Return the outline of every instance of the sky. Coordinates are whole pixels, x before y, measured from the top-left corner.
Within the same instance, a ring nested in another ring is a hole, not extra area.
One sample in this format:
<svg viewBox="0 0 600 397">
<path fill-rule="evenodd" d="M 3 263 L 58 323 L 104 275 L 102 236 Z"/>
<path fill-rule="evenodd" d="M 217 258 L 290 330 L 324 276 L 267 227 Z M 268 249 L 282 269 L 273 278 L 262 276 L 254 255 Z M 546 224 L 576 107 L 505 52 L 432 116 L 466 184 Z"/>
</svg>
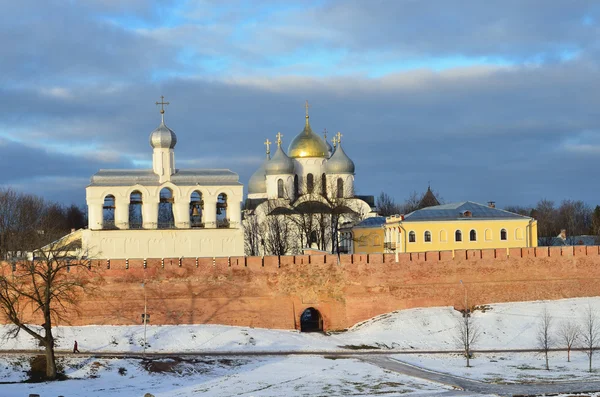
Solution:
<svg viewBox="0 0 600 397">
<path fill-rule="evenodd" d="M 176 168 L 227 168 L 238 173 L 244 186 L 265 157 L 264 139 L 274 140 L 278 131 L 283 134 L 284 149 L 303 128 L 305 99 L 311 104 L 310 121 L 314 131 L 342 132 L 344 149 L 356 164 L 356 194 L 377 195 L 383 190 L 401 203 L 412 191 L 424 192 L 429 184 L 447 202 L 470 200 L 478 202 L 496 201 L 497 206 L 533 205 L 542 198 L 583 200 L 590 205 L 600 204 L 600 184 L 594 171 L 600 167 L 600 3 L 589 0 L 468 0 L 458 1 L 390 0 L 307 0 L 299 1 L 251 0 L 19 0 L 0 0 L 0 37 L 0 185 L 68 204 L 85 205 L 85 188 L 91 176 L 100 169 L 152 167 L 149 135 L 160 123 L 159 109 L 155 104 L 163 94 L 169 103 L 164 119 L 179 137 L 175 150 Z"/>
</svg>

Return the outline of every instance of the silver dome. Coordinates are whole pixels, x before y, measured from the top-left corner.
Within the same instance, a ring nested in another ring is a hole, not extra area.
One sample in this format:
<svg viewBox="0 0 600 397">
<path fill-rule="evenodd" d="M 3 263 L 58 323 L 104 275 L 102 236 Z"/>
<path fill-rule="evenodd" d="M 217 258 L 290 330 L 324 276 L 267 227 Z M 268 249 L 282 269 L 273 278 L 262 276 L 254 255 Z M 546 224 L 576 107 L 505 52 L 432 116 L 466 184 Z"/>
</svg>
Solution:
<svg viewBox="0 0 600 397">
<path fill-rule="evenodd" d="M 332 157 L 330 156 L 332 155 L 334 151 L 332 146 L 325 138 L 325 142 L 327 146 L 328 150 L 328 157 Z"/>
<path fill-rule="evenodd" d="M 345 153 L 340 143 L 339 142 L 335 150 L 335 151 L 330 158 L 326 163 L 325 168 L 326 173 L 331 174 L 354 174 L 355 170 L 355 166 L 353 162 Z"/>
<path fill-rule="evenodd" d="M 163 120 L 159 126 L 150 134 L 150 145 L 154 148 L 166 148 L 173 149 L 177 142 L 177 138 L 175 134 L 171 129 L 167 127 Z"/>
<path fill-rule="evenodd" d="M 266 165 L 266 175 L 292 174 L 294 173 L 294 163 L 292 159 L 285 154 L 280 145 L 279 145 L 275 154 L 272 158 Z"/>
<path fill-rule="evenodd" d="M 253 175 L 250 177 L 248 185 L 248 194 L 254 194 L 265 193 L 267 192 L 266 181 L 266 174 L 265 170 L 266 166 L 270 160 L 268 156 L 265 160 Z"/>
</svg>

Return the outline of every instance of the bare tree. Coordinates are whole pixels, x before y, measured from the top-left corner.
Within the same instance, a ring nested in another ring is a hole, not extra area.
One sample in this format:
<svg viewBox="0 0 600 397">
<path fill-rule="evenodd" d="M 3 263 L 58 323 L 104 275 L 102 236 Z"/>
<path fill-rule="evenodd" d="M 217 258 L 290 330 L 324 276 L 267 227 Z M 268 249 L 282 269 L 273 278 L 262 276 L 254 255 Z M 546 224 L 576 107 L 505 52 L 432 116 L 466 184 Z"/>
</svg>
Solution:
<svg viewBox="0 0 600 397">
<path fill-rule="evenodd" d="M 378 212 L 380 216 L 388 216 L 402 213 L 400 205 L 396 204 L 395 200 L 390 196 L 386 193 L 382 191 L 377 198 L 376 203 Z"/>
<path fill-rule="evenodd" d="M 470 368 L 471 349 L 477 342 L 480 336 L 480 331 L 478 325 L 472 316 L 469 310 L 465 310 L 462 317 L 457 318 L 455 341 L 457 346 L 463 350 L 466 360 L 466 366 Z"/>
<path fill-rule="evenodd" d="M 79 293 L 86 279 L 85 274 L 88 270 L 90 263 L 88 259 L 77 258 L 81 245 L 79 241 L 70 241 L 64 237 L 34 252 L 32 259 L 11 263 L 3 262 L 0 266 L 0 313 L 14 326 L 8 334 L 9 337 L 16 337 L 22 330 L 38 341 L 45 348 L 46 366 L 46 377 L 51 380 L 57 378 L 57 373 L 54 349 L 54 337 L 52 333 L 52 326 L 58 321 L 64 320 L 66 312 L 73 308 Z M 39 235 L 53 235 L 52 230 L 48 228 L 39 229 Z M 38 321 L 42 321 L 41 326 L 33 325 L 32 321 Z M 81 268 L 85 271 L 76 271 Z"/>
<path fill-rule="evenodd" d="M 261 231 L 262 229 L 259 224 L 258 219 L 256 215 L 252 213 L 246 212 L 244 218 L 243 222 L 244 230 L 244 238 L 245 254 L 248 256 L 256 256 L 260 255 L 260 251 L 261 239 L 263 239 Z"/>
<path fill-rule="evenodd" d="M 545 306 L 540 316 L 540 323 L 538 328 L 537 337 L 538 347 L 544 352 L 545 356 L 545 360 L 546 370 L 549 370 L 549 361 L 548 354 L 553 342 L 551 335 L 551 330 L 552 318 L 549 312 Z"/>
<path fill-rule="evenodd" d="M 582 347 L 584 348 L 589 359 L 589 372 L 592 372 L 592 363 L 594 350 L 598 348 L 600 343 L 600 320 L 596 311 L 594 311 L 589 305 L 584 313 L 581 330 L 581 337 Z"/>
<path fill-rule="evenodd" d="M 578 326 L 574 323 L 570 321 L 566 321 L 561 323 L 558 331 L 558 337 L 564 344 L 567 348 L 568 358 L 568 362 L 570 362 L 570 353 L 572 348 L 577 342 L 580 337 L 581 332 Z"/>
</svg>

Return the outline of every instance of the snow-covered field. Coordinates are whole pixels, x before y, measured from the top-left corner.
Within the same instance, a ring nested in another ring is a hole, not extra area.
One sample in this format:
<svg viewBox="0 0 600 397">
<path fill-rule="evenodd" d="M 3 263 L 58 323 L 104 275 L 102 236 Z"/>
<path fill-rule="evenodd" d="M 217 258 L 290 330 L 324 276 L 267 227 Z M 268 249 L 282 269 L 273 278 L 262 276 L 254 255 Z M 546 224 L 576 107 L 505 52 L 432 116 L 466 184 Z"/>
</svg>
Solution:
<svg viewBox="0 0 600 397">
<path fill-rule="evenodd" d="M 113 394 L 123 396 L 143 396 L 147 391 L 159 396 L 223 396 L 236 395 L 259 396 L 315 396 L 378 395 L 395 396 L 432 395 L 449 392 L 446 386 L 387 371 L 356 359 L 335 359 L 326 355 L 238 357 L 196 357 L 176 358 L 178 352 L 259 352 L 298 351 L 333 352 L 347 348 L 358 349 L 369 348 L 403 350 L 455 350 L 454 342 L 456 321 L 460 314 L 449 307 L 405 310 L 386 314 L 357 325 L 345 332 L 330 334 L 303 334 L 296 331 L 272 330 L 211 325 L 147 326 L 147 352 L 173 353 L 173 358 L 145 362 L 141 360 L 74 357 L 60 359 L 66 374 L 71 380 L 46 384 L 0 384 L 0 397 L 21 396 L 37 392 L 43 396 L 104 396 Z M 600 371 L 590 374 L 586 372 L 587 356 L 581 352 L 572 352 L 572 363 L 566 363 L 566 353 L 556 352 L 550 356 L 551 371 L 543 370 L 542 356 L 533 353 L 505 354 L 478 354 L 472 362 L 473 368 L 464 368 L 464 358 L 456 354 L 423 355 L 419 354 L 397 354 L 395 358 L 429 369 L 484 381 L 509 382 L 551 380 L 600 380 Z M 518 349 L 535 348 L 540 314 L 545 306 L 552 316 L 554 329 L 563 321 L 580 321 L 588 306 L 600 313 L 600 298 L 583 298 L 554 301 L 496 304 L 473 314 L 482 332 L 477 349 Z M 57 351 L 71 351 L 74 340 L 78 341 L 80 351 L 140 353 L 143 349 L 143 326 L 89 326 L 85 327 L 56 327 Z M 14 356 L 0 357 L 0 382 L 18 382 L 27 378 L 28 360 Z M 38 349 L 36 342 L 22 332 L 18 339 L 0 340 L 0 350 Z M 8 328 L 0 327 L 0 335 Z M 600 369 L 600 355 L 596 366 Z"/>
</svg>

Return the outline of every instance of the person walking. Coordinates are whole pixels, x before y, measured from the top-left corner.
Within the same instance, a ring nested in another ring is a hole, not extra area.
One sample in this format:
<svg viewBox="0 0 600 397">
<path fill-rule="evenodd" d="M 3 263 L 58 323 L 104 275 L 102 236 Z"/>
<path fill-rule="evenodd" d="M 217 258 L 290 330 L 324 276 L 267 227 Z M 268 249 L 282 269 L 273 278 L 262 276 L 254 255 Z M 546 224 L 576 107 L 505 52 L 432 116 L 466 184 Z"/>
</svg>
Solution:
<svg viewBox="0 0 600 397">
<path fill-rule="evenodd" d="M 78 346 L 78 345 L 77 341 L 74 341 L 73 353 L 79 353 Z"/>
</svg>

